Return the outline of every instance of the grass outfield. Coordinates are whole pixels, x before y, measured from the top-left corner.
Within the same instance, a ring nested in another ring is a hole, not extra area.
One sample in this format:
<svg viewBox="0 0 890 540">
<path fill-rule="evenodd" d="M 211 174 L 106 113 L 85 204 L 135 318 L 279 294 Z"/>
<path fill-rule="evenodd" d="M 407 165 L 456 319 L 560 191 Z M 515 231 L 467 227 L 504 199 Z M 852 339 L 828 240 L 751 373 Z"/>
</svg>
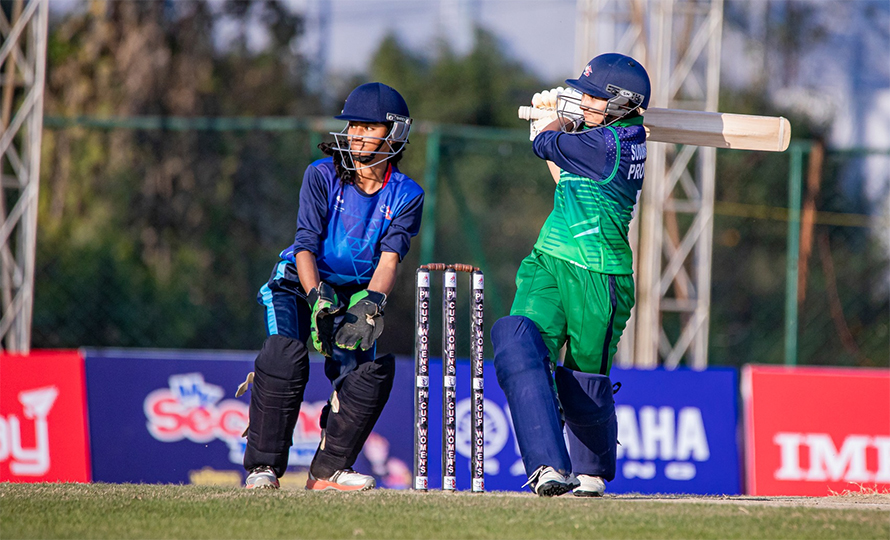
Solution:
<svg viewBox="0 0 890 540">
<path fill-rule="evenodd" d="M 678 539 L 890 539 L 890 494 L 872 494 L 815 499 L 793 498 L 770 499 L 750 497 L 727 498 L 621 495 L 590 499 L 572 497 L 540 498 L 529 493 L 493 492 L 482 494 L 378 490 L 361 493 L 321 493 L 298 490 L 254 491 L 233 488 L 161 485 L 70 484 L 0 484 L 0 538 L 7 540 L 25 538 L 203 539 L 244 538 L 493 539 L 544 538 L 550 540 L 574 538 Z"/>
</svg>

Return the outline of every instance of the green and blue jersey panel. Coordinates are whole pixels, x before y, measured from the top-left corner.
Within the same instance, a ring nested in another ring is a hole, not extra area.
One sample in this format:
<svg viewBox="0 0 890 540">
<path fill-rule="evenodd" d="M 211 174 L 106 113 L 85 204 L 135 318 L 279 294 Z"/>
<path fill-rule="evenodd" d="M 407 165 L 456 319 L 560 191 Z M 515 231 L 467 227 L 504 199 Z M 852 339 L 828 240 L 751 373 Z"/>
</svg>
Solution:
<svg viewBox="0 0 890 540">
<path fill-rule="evenodd" d="M 557 165 L 561 171 L 554 198 L 554 209 L 543 226 L 535 246 L 538 250 L 592 271 L 616 275 L 633 274 L 632 254 L 628 238 L 628 233 L 634 205 L 643 181 L 646 150 L 642 116 L 629 121 L 619 122 L 607 127 L 586 130 L 580 133 L 565 133 L 558 131 L 543 132 L 534 139 L 533 148 L 536 155 Z"/>
</svg>

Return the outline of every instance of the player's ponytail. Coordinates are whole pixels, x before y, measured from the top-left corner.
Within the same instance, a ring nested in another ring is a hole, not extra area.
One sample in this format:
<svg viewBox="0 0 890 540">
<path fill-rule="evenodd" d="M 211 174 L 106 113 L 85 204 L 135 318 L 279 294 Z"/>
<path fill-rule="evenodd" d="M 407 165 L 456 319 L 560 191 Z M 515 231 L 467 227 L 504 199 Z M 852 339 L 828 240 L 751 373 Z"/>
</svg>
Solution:
<svg viewBox="0 0 890 540">
<path fill-rule="evenodd" d="M 328 156 L 332 156 L 336 174 L 343 184 L 354 184 L 354 175 L 355 171 L 345 167 L 344 163 L 344 159 L 347 159 L 344 152 L 338 148 L 337 144 L 332 142 L 327 143 L 323 142 L 318 145 L 319 150 L 324 154 Z"/>
</svg>

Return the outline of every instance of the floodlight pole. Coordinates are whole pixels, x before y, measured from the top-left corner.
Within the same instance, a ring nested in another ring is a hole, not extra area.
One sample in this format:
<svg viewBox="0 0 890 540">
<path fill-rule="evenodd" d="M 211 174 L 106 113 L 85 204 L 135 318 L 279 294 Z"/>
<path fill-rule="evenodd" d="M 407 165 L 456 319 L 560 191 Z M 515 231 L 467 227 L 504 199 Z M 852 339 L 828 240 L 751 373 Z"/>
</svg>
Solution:
<svg viewBox="0 0 890 540">
<path fill-rule="evenodd" d="M 716 156 L 716 148 L 649 143 L 645 182 L 630 235 L 635 257 L 637 301 L 616 356 L 616 366 L 651 368 L 661 365 L 670 369 L 677 368 L 684 359 L 688 367 L 704 369 L 707 365 Z M 591 57 L 606 52 L 621 52 L 637 58 L 647 68 L 652 84 L 650 107 L 716 111 L 718 103 L 723 14 L 723 0 L 578 0 L 576 59 L 580 69 Z"/>
<path fill-rule="evenodd" d="M 0 132 L 0 264 L 0 349 L 12 352 L 27 353 L 30 349 L 33 306 L 37 216 L 48 24 L 49 0 L 15 0 L 0 8 L 0 89 L 2 93 L 2 122 Z"/>
</svg>

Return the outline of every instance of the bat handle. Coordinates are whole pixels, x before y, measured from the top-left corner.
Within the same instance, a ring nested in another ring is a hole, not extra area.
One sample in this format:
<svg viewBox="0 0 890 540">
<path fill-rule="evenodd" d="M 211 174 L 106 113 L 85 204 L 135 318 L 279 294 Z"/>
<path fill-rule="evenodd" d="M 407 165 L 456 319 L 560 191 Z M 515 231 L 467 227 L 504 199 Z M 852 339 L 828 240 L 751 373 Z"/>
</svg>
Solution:
<svg viewBox="0 0 890 540">
<path fill-rule="evenodd" d="M 555 111 L 527 106 L 521 106 L 518 110 L 518 117 L 523 120 L 537 120 L 551 115 Z"/>
</svg>

